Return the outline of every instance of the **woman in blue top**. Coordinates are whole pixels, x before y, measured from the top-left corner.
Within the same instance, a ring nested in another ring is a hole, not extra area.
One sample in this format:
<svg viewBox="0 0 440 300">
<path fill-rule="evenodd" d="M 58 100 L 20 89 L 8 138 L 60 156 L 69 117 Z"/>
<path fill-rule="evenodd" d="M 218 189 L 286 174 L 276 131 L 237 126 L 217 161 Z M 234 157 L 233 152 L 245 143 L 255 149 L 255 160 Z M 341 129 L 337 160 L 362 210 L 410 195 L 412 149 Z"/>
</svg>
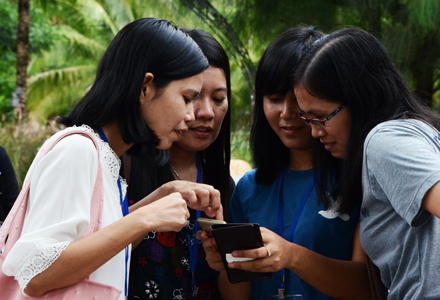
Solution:
<svg viewBox="0 0 440 300">
<path fill-rule="evenodd" d="M 251 147 L 256 169 L 247 173 L 238 183 L 231 200 L 228 222 L 259 222 L 265 247 L 241 251 L 233 251 L 232 256 L 258 258 L 252 261 L 229 263 L 227 267 L 259 272 L 273 272 L 273 279 L 233 284 L 229 282 L 214 239 L 208 239 L 205 232 L 199 232 L 198 237 L 202 239 L 208 262 L 212 268 L 221 271 L 218 284 L 223 297 L 227 299 L 260 299 L 265 295 L 276 295 L 281 288 L 284 294 L 302 294 L 305 299 L 368 299 L 370 295 L 364 253 L 360 245 L 358 233 L 359 208 L 339 209 L 344 206 L 336 198 L 336 181 L 337 161 L 325 152 L 311 135 L 310 127 L 298 117 L 299 110 L 293 89 L 292 73 L 300 58 L 307 49 L 322 33 L 303 27 L 289 30 L 278 37 L 265 51 L 258 67 L 256 79 L 256 94 L 251 135 Z M 325 170 L 333 170 L 333 174 L 327 174 L 323 180 L 318 179 L 319 166 L 326 164 Z M 320 161 L 314 161 L 312 149 L 316 149 Z"/>
</svg>

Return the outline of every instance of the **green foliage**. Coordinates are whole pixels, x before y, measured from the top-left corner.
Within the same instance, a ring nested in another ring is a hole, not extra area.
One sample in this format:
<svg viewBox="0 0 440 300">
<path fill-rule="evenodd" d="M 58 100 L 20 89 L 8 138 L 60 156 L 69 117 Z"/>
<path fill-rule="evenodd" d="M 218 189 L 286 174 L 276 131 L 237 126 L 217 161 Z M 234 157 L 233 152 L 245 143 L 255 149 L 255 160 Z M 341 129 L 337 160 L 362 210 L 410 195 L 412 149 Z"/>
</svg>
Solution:
<svg viewBox="0 0 440 300">
<path fill-rule="evenodd" d="M 34 122 L 28 122 L 23 124 L 18 125 L 14 123 L 2 123 L 0 129 L 0 145 L 4 147 L 6 150 L 14 168 L 19 186 L 21 187 L 27 172 L 37 152 L 46 139 L 55 133 L 57 129 L 49 126 L 47 127 L 40 127 L 40 125 Z"/>
<path fill-rule="evenodd" d="M 440 22 L 440 1 L 436 0 L 410 0 L 407 5 L 408 17 L 413 26 L 414 30 L 419 36 L 423 36 L 428 34 L 433 31 L 435 31 L 439 28 Z"/>
<path fill-rule="evenodd" d="M 231 132 L 231 159 L 241 159 L 247 161 L 252 167 L 252 159 L 250 149 L 249 141 L 249 137 L 250 131 L 246 129 Z"/>
<path fill-rule="evenodd" d="M 251 93 L 237 62 L 231 54 L 233 50 L 221 31 L 214 26 L 215 20 L 206 23 L 179 0 L 32 0 L 31 5 L 30 48 L 30 63 L 28 69 L 28 110 L 42 125 L 49 118 L 67 113 L 93 83 L 97 65 L 107 46 L 118 31 L 129 22 L 144 17 L 156 17 L 170 20 L 180 27 L 201 28 L 219 39 L 230 55 L 231 61 L 232 101 L 231 107 L 232 119 L 232 156 L 250 161 L 249 138 L 251 111 Z M 372 21 L 377 21 L 374 34 L 384 43 L 394 61 L 412 87 L 417 90 L 419 81 L 413 67 L 420 66 L 420 59 L 431 68 L 435 66 L 433 85 L 433 104 L 438 107 L 440 103 L 439 55 L 440 35 L 440 0 L 281 0 L 277 1 L 257 0 L 210 0 L 209 2 L 228 23 L 234 35 L 239 37 L 249 54 L 255 68 L 264 50 L 283 31 L 299 25 L 311 25 L 325 32 L 348 26 L 356 26 L 369 30 Z M 17 14 L 17 1 L 0 0 L 0 115 L 11 119 L 10 98 L 15 87 Z M 422 48 L 433 54 L 425 55 Z"/>
</svg>

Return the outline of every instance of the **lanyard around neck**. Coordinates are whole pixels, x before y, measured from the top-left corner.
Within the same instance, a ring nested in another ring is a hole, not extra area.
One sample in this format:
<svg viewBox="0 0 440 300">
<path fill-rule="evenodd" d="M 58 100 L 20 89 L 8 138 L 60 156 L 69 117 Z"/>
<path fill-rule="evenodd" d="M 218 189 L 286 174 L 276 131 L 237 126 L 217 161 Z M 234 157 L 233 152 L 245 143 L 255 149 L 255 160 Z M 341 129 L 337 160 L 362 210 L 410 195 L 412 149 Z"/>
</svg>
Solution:
<svg viewBox="0 0 440 300">
<path fill-rule="evenodd" d="M 191 282 L 194 291 L 195 285 L 195 272 L 197 261 L 198 252 L 199 240 L 195 238 L 195 235 L 198 230 L 199 232 L 199 226 L 197 222 L 198 221 L 195 221 L 194 234 L 194 242 L 195 243 L 191 244 L 191 238 L 189 233 L 189 229 L 187 226 L 187 231 L 188 243 L 190 255 L 190 268 L 192 277 Z M 201 168 L 199 160 L 199 156 L 197 156 L 197 183 L 202 183 L 202 179 Z M 201 211 L 196 211 L 196 220 L 200 217 L 201 213 Z M 197 291 L 194 292 L 197 293 Z"/>
<path fill-rule="evenodd" d="M 298 209 L 293 223 L 287 240 L 290 242 L 293 242 L 296 228 L 298 222 L 302 211 L 313 188 L 315 184 L 315 177 L 311 183 L 305 195 L 304 196 Z M 280 175 L 279 185 L 278 202 L 278 234 L 284 239 L 284 231 L 283 212 L 281 195 L 282 189 L 282 185 L 285 173 L 285 169 L 284 167 Z M 282 278 L 281 289 L 285 290 L 285 275 L 286 269 L 282 269 Z"/>
<path fill-rule="evenodd" d="M 119 176 L 117 181 L 120 197 L 120 203 L 122 211 L 123 216 L 126 216 L 129 212 L 128 206 L 127 195 L 126 194 L 124 198 L 122 195 L 122 185 Z M 125 296 L 129 295 L 128 294 L 128 291 L 127 286 L 128 286 L 127 282 L 128 278 L 128 251 L 129 247 L 127 246 L 125 249 Z M 103 128 L 98 128 L 98 133 L 101 138 L 104 142 L 108 143 L 108 140 L 105 134 L 102 129 Z"/>
</svg>

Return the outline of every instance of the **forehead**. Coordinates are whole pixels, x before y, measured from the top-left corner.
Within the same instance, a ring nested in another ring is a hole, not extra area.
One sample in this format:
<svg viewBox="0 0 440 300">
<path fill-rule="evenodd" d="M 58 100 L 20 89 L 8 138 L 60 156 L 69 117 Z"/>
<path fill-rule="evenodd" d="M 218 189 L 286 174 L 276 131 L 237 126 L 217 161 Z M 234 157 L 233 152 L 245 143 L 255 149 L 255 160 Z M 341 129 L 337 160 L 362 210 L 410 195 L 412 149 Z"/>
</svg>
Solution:
<svg viewBox="0 0 440 300">
<path fill-rule="evenodd" d="M 201 88 L 203 81 L 203 73 L 199 73 L 199 74 L 186 78 L 171 81 L 165 88 L 165 90 L 182 91 L 199 92 Z"/>
<path fill-rule="evenodd" d="M 301 110 L 309 114 L 318 114 L 332 109 L 335 105 L 335 103 L 328 100 L 311 95 L 307 90 L 301 87 L 296 87 L 294 90 L 298 105 Z"/>
<path fill-rule="evenodd" d="M 209 86 L 211 87 L 212 86 L 216 88 L 222 88 L 227 89 L 226 79 L 223 69 L 210 66 L 210 67 L 203 72 L 203 79 L 204 79 L 203 83 L 203 87 Z"/>
</svg>

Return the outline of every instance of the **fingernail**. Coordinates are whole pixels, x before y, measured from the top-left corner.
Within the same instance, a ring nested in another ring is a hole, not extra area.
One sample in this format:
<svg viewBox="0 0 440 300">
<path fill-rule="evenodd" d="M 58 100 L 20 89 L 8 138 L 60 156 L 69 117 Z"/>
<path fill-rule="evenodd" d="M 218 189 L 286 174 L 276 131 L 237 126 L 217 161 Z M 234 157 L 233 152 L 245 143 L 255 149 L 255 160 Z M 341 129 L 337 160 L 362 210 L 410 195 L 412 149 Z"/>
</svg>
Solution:
<svg viewBox="0 0 440 300">
<path fill-rule="evenodd" d="M 232 254 L 233 257 L 238 257 L 238 253 L 235 251 L 233 251 Z"/>
<path fill-rule="evenodd" d="M 235 264 L 233 263 L 229 263 L 228 266 L 230 268 L 235 268 Z"/>
</svg>

